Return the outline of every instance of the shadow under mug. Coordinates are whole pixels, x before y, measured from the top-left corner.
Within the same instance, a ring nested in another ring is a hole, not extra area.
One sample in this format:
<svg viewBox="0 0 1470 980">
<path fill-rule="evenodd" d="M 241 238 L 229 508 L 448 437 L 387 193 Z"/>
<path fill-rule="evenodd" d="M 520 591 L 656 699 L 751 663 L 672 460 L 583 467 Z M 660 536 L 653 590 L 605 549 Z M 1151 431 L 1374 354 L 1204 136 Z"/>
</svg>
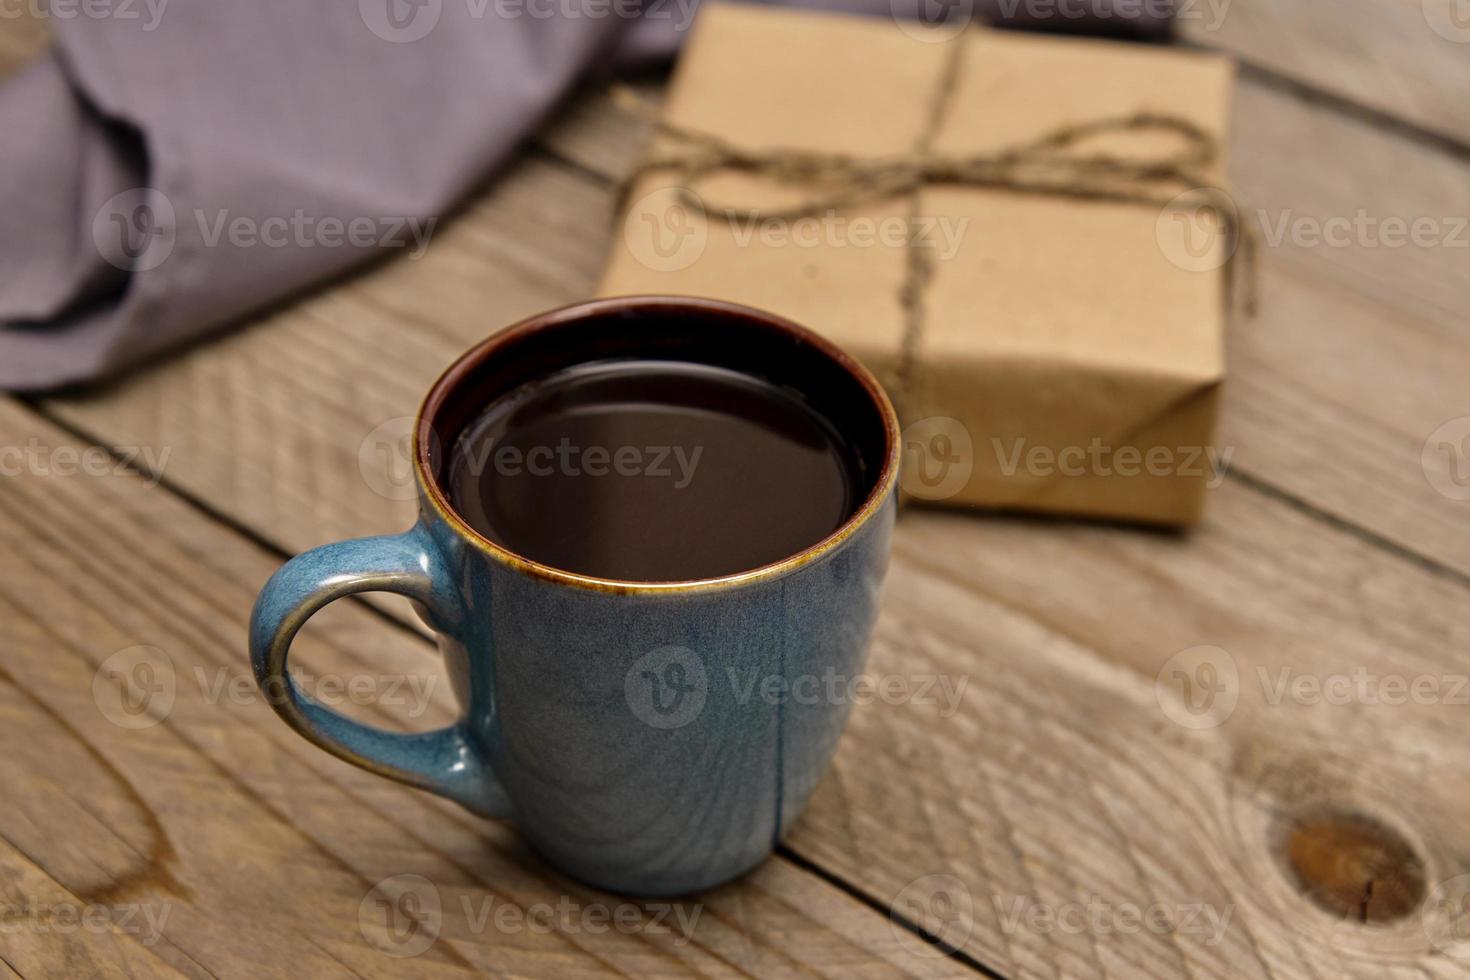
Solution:
<svg viewBox="0 0 1470 980">
<path fill-rule="evenodd" d="M 800 813 L 830 761 L 851 706 L 844 694 L 863 669 L 888 556 L 899 455 L 898 419 L 877 381 L 837 346 L 781 318 L 739 306 L 692 298 L 626 297 L 588 302 L 536 316 L 487 339 L 461 357 L 431 388 L 415 424 L 413 454 L 421 515 L 409 532 L 326 545 L 290 559 L 266 584 L 253 610 L 249 644 L 256 677 L 287 724 L 319 747 L 366 769 L 445 796 L 486 817 L 512 819 L 543 857 L 572 876 L 608 890 L 650 896 L 700 891 L 743 873 L 767 856 Z M 445 490 L 446 448 L 493 397 L 559 369 L 608 357 L 674 359 L 728 367 L 794 390 L 843 432 L 863 477 L 857 509 L 835 532 L 803 551 L 750 571 L 697 581 L 639 582 L 602 579 L 545 566 L 490 542 L 453 511 Z M 371 590 L 405 594 L 436 634 L 463 717 L 448 728 L 409 735 L 362 725 L 312 700 L 288 677 L 287 660 L 293 637 L 312 614 L 334 599 Z"/>
</svg>

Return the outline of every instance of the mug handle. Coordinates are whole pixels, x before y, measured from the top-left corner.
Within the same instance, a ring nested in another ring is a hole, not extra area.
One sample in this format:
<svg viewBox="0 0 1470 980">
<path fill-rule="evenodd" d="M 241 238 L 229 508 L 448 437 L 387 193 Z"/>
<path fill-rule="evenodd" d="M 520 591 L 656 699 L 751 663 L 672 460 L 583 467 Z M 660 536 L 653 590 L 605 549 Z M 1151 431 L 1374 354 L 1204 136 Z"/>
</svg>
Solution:
<svg viewBox="0 0 1470 980">
<path fill-rule="evenodd" d="M 401 594 L 416 602 L 432 628 L 458 643 L 467 613 L 440 553 L 421 523 L 401 535 L 362 538 L 325 545 L 294 556 L 270 578 L 255 603 L 250 623 L 250 652 L 256 680 L 279 715 L 303 737 L 330 753 L 367 770 L 446 797 L 492 819 L 509 815 L 510 806 L 502 786 L 492 773 L 464 716 L 448 727 L 425 733 L 400 734 L 356 722 L 313 700 L 292 681 L 287 666 L 291 642 L 309 617 L 332 601 L 348 595 L 375 591 Z"/>
</svg>

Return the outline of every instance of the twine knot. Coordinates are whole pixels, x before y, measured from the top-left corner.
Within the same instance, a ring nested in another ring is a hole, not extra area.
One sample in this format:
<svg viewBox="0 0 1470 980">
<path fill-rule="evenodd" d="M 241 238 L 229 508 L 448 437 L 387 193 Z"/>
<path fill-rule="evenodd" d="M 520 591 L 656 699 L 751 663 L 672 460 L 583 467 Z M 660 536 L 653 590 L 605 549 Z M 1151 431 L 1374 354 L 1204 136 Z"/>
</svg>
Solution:
<svg viewBox="0 0 1470 980">
<path fill-rule="evenodd" d="M 964 33 L 951 40 L 939 80 L 925 108 L 925 124 L 911 152 L 875 157 L 797 149 L 755 150 L 733 144 L 717 135 L 665 121 L 627 89 L 614 90 L 617 102 L 651 119 L 657 130 L 675 144 L 674 153 L 645 160 L 621 181 L 620 206 L 639 180 L 652 173 L 673 172 L 680 201 L 696 213 L 721 213 L 731 220 L 798 220 L 902 196 L 909 200 L 909 221 L 918 217 L 919 192 L 930 186 L 967 187 L 1165 208 L 1188 194 L 1194 207 L 1214 212 L 1218 231 L 1227 237 L 1228 257 L 1223 265 L 1226 312 L 1233 306 L 1236 258 L 1245 260 L 1244 309 L 1253 316 L 1255 304 L 1255 247 L 1248 227 L 1242 224 L 1229 195 L 1212 185 L 1211 170 L 1221 154 L 1217 138 L 1189 118 L 1147 111 L 1062 126 L 1035 139 L 994 151 L 956 156 L 934 153 L 931 146 L 957 89 Z M 906 272 L 899 297 L 905 320 L 899 362 L 888 381 L 892 397 L 901 405 L 913 395 L 918 344 L 924 323 L 923 296 L 932 272 L 932 259 L 924 249 L 908 247 Z M 735 172 L 802 189 L 807 194 L 798 205 L 782 208 L 717 203 L 695 192 L 695 186 L 713 174 Z M 1085 141 L 1107 135 L 1151 132 L 1175 136 L 1179 148 L 1156 156 L 1136 157 L 1078 150 Z"/>
</svg>

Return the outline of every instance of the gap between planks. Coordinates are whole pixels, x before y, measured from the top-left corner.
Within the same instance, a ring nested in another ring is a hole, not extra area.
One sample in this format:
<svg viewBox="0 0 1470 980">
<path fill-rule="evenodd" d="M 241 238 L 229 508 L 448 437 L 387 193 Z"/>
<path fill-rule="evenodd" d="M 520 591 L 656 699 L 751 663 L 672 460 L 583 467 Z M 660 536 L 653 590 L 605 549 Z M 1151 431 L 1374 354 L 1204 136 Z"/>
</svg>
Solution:
<svg viewBox="0 0 1470 980">
<path fill-rule="evenodd" d="M 224 533 L 231 534 L 282 560 L 292 557 L 293 552 L 175 484 L 161 474 L 151 472 L 122 457 L 114 448 L 101 443 L 84 428 L 53 414 L 43 405 L 29 398 L 5 395 L 6 400 L 90 447 L 103 450 L 125 471 L 152 481 L 154 490 L 167 494 L 207 519 Z M 994 980 L 1007 980 L 1006 976 L 967 951 L 947 943 L 836 872 L 783 843 L 775 849 L 772 859 L 783 861 L 888 920 L 966 971 Z M 427 640 L 420 627 L 400 608 L 380 607 L 364 595 L 347 596 L 344 604 L 366 610 L 378 620 L 422 644 Z M 435 654 L 429 649 L 416 645 L 415 649 L 427 656 Z"/>
</svg>

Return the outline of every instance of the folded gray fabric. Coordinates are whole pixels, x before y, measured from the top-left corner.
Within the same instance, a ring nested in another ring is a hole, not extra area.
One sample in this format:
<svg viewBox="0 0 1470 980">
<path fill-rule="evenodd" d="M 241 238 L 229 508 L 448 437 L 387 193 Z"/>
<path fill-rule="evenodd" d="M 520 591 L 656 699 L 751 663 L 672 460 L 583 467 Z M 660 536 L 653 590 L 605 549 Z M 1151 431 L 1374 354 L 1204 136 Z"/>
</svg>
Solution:
<svg viewBox="0 0 1470 980">
<path fill-rule="evenodd" d="M 0 207 L 10 219 L 0 250 L 0 389 L 39 390 L 89 380 L 136 365 L 373 257 L 424 248 L 438 218 L 496 168 L 577 79 L 589 71 L 670 56 L 692 20 L 697 0 L 368 0 L 310 3 L 293 0 L 102 0 L 50 18 L 56 49 L 0 85 Z M 1168 30 L 1164 0 L 1070 0 L 1082 17 L 1037 17 L 1029 0 L 986 0 L 980 12 L 992 20 L 1147 36 Z M 809 0 L 806 4 L 905 16 L 926 12 L 935 0 Z M 974 10 L 965 0 L 951 0 L 949 14 Z"/>
</svg>

